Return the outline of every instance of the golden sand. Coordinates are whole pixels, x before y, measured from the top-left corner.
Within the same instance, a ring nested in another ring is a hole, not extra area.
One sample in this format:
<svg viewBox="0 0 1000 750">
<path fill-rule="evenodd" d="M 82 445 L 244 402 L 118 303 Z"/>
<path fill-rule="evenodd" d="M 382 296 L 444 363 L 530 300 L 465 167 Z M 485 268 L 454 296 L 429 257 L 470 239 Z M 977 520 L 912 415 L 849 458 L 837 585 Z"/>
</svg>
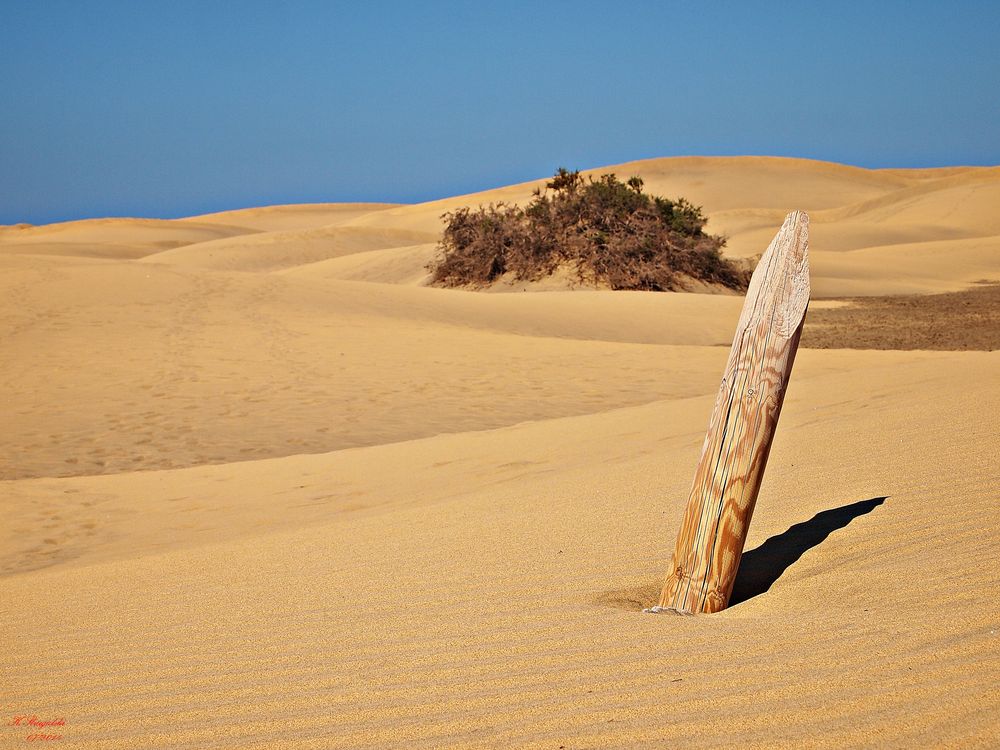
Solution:
<svg viewBox="0 0 1000 750">
<path fill-rule="evenodd" d="M 1000 740 L 1000 615 L 995 535 L 1000 499 L 1000 351 L 800 349 L 748 541 L 743 601 L 718 615 L 694 618 L 641 615 L 658 593 L 741 303 L 735 296 L 591 291 L 483 294 L 423 287 L 441 213 L 461 204 L 528 198 L 535 183 L 419 205 L 313 205 L 240 210 L 173 221 L 114 219 L 0 230 L 4 427 L 0 434 L 1 747 L 19 747 L 30 732 L 12 719 L 64 720 L 59 748 L 635 747 L 996 746 Z M 950 292 L 1000 275 L 1000 169 L 874 170 L 793 159 L 691 158 L 638 162 L 613 168 L 620 176 L 642 175 L 649 191 L 700 202 L 735 256 L 760 253 L 790 208 L 812 212 L 813 297 Z"/>
</svg>

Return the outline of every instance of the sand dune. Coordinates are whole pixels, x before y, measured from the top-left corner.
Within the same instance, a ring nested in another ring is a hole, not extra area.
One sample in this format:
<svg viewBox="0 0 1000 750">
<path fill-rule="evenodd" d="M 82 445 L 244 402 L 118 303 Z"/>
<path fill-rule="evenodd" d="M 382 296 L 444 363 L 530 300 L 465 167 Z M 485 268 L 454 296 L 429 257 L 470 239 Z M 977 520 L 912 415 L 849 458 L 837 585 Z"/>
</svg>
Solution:
<svg viewBox="0 0 1000 750">
<path fill-rule="evenodd" d="M 379 203 L 322 203 L 318 204 L 295 204 L 258 207 L 219 212 L 181 219 L 185 222 L 202 222 L 230 224 L 268 232 L 289 229 L 310 229 L 342 223 L 369 213 L 394 207 L 399 204 Z"/>
<path fill-rule="evenodd" d="M 824 273 L 815 283 L 819 296 L 875 295 L 949 291 L 964 288 L 975 281 L 996 279 L 1000 268 L 1000 235 L 980 238 L 906 243 L 868 247 L 847 252 L 816 253 L 813 257 Z"/>
<path fill-rule="evenodd" d="M 1000 189 L 1000 167 L 992 168 L 981 168 L 928 180 L 882 196 L 816 213 L 819 218 L 826 221 L 837 221 L 863 215 L 871 221 L 891 221 L 904 224 L 930 220 L 935 223 L 947 222 L 961 231 L 995 233 L 999 224 L 995 213 L 987 208 L 995 205 Z"/>
<path fill-rule="evenodd" d="M 610 172 L 624 179 L 636 175 L 643 177 L 646 191 L 671 197 L 682 196 L 704 207 L 711 218 L 716 213 L 733 210 L 770 210 L 784 215 L 792 205 L 811 212 L 858 203 L 928 182 L 938 181 L 951 176 L 930 170 L 896 171 L 871 170 L 812 160 L 765 157 L 681 157 L 638 161 L 585 171 L 584 175 L 596 176 Z M 369 226 L 403 226 L 440 231 L 440 214 L 460 206 L 502 201 L 519 202 L 529 200 L 533 189 L 544 186 L 545 178 L 526 183 L 410 206 L 402 206 L 358 217 L 350 223 Z M 956 173 L 960 177 L 987 171 L 997 180 L 995 172 L 985 168 L 966 168 Z"/>
<path fill-rule="evenodd" d="M 115 219 L 0 230 L 0 304 L 4 429 L 0 436 L 0 620 L 3 624 L 0 683 L 9 714 L 65 719 L 60 747 L 528 747 L 991 747 L 1000 743 L 1000 680 L 993 531 L 1000 495 L 996 458 L 1000 421 L 1000 352 L 800 349 L 749 538 L 739 604 L 717 615 L 686 619 L 638 613 L 656 599 L 742 300 L 738 296 L 549 290 L 492 294 L 424 287 L 442 212 L 464 204 L 530 198 L 532 183 L 411 206 L 322 204 L 239 210 L 177 220 Z M 647 160 L 598 171 L 643 175 L 649 190 L 701 202 L 734 255 L 759 254 L 791 207 L 813 211 L 812 284 L 816 297 L 938 292 L 1000 277 L 997 169 L 868 170 L 803 160 L 750 157 Z M 5 721 L 0 746 L 20 746 L 26 733 Z M 813 301 L 832 312 L 844 303 Z"/>
<path fill-rule="evenodd" d="M 623 178 L 641 175 L 649 192 L 670 196 L 683 196 L 703 206 L 709 218 L 708 230 L 728 236 L 727 253 L 741 258 L 761 253 L 788 210 L 794 207 L 811 211 L 814 289 L 815 296 L 880 294 L 879 287 L 861 281 L 851 286 L 844 274 L 845 259 L 836 259 L 831 253 L 869 249 L 868 259 L 895 245 L 919 245 L 931 241 L 982 239 L 1000 236 L 1000 219 L 994 207 L 1000 204 L 1000 168 L 953 168 L 937 170 L 869 170 L 810 160 L 755 157 L 694 157 L 633 162 L 590 171 L 594 175 L 611 171 Z M 543 180 L 486 192 L 366 214 L 348 222 L 358 226 L 412 228 L 429 232 L 440 231 L 440 214 L 464 205 L 528 201 L 533 189 L 544 185 Z M 923 284 L 910 273 L 908 281 L 889 290 L 928 292 L 963 288 L 971 280 L 961 263 L 954 264 L 955 277 L 949 272 Z M 394 279 L 392 271 L 380 272 L 375 257 L 364 268 L 374 278 Z M 900 253 L 892 252 L 880 261 L 885 268 L 892 268 Z M 993 253 L 987 263 L 1000 268 L 1000 255 Z M 415 282 L 423 277 L 411 274 L 405 278 Z"/>
<path fill-rule="evenodd" d="M 427 266 L 437 254 L 437 242 L 431 242 L 414 245 L 387 248 L 361 253 L 355 253 L 298 265 L 285 269 L 284 273 L 308 279 L 335 279 L 421 286 L 429 281 L 430 275 Z"/>
<path fill-rule="evenodd" d="M 147 262 L 179 266 L 242 271 L 273 271 L 341 256 L 408 245 L 435 239 L 431 234 L 413 230 L 344 226 L 333 226 L 316 229 L 265 232 L 192 244 L 144 257 Z"/>
<path fill-rule="evenodd" d="M 870 170 L 810 160 L 758 157 L 691 157 L 640 161 L 590 171 L 592 175 L 612 171 L 624 178 L 638 173 L 649 191 L 670 196 L 682 195 L 704 206 L 710 220 L 708 230 L 728 235 L 727 253 L 738 257 L 759 254 L 789 208 L 811 210 L 815 296 L 855 295 L 960 289 L 978 278 L 964 262 L 936 263 L 926 256 L 927 242 L 942 242 L 943 246 L 976 247 L 974 268 L 1000 266 L 995 238 L 1000 235 L 1000 219 L 993 207 L 1000 204 L 1000 168 L 965 167 L 919 170 Z M 407 207 L 388 204 L 312 204 L 243 209 L 172 221 L 127 219 L 93 220 L 22 229 L 0 227 L 0 254 L 52 254 L 125 259 L 148 258 L 149 262 L 228 270 L 293 272 L 302 278 L 356 280 L 420 286 L 426 279 L 425 266 L 434 254 L 433 244 L 441 229 L 441 214 L 459 207 L 500 201 L 526 202 L 541 180 Z M 900 270 L 904 278 L 887 286 L 870 282 L 872 266 Z M 898 264 L 908 245 L 915 251 L 916 272 Z M 837 258 L 835 253 L 865 250 L 856 256 Z M 934 274 L 923 274 L 929 260 Z"/>
<path fill-rule="evenodd" d="M 250 233 L 255 230 L 224 224 L 145 219 L 99 219 L 69 222 L 42 226 L 0 227 L 0 254 L 31 254 L 134 259 L 186 244 Z"/>
<path fill-rule="evenodd" d="M 33 259 L 3 272 L 13 284 L 5 317 L 11 327 L 5 350 L 14 358 L 5 375 L 10 394 L 6 428 L 0 436 L 0 476 L 7 478 L 116 472 L 317 452 L 569 414 L 704 392 L 695 363 L 714 371 L 721 350 L 703 348 L 694 353 L 649 344 L 727 344 L 740 306 L 740 298 L 693 295 L 537 294 L 526 298 L 344 282 L 314 284 L 285 276 L 218 273 L 142 264 L 41 265 Z M 583 360 L 593 369 L 579 380 L 560 376 Z M 688 370 L 665 379 L 661 374 L 686 362 Z M 627 380 L 618 374 L 626 359 L 632 365 Z"/>
</svg>

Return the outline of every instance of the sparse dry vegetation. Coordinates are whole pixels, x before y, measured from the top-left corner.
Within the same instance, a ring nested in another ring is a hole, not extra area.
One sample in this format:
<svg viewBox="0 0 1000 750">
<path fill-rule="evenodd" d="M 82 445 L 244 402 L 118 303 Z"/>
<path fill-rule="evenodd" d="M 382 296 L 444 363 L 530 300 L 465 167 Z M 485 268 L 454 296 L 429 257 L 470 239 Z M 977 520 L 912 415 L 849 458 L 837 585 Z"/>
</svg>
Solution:
<svg viewBox="0 0 1000 750">
<path fill-rule="evenodd" d="M 724 238 L 704 233 L 706 219 L 701 210 L 684 199 L 671 200 L 644 193 L 642 178 L 634 177 L 623 183 L 612 173 L 585 180 L 578 172 L 560 168 L 544 190 L 537 190 L 526 208 L 504 203 L 472 208 L 465 207 L 442 215 L 445 227 L 437 258 L 431 263 L 432 283 L 444 286 L 484 287 L 504 277 L 531 282 L 552 274 L 559 267 L 570 267 L 582 283 L 602 285 L 615 289 L 668 291 L 683 289 L 690 279 L 735 289 L 746 289 L 749 272 L 721 256 Z"/>
</svg>

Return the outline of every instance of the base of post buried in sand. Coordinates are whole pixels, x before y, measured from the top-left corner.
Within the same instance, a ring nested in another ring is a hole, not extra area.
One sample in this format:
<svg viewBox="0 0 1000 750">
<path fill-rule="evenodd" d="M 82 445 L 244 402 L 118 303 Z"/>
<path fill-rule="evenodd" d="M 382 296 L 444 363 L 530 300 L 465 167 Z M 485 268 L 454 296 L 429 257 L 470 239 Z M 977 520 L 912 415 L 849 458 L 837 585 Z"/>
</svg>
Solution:
<svg viewBox="0 0 1000 750">
<path fill-rule="evenodd" d="M 642 610 L 642 613 L 651 614 L 669 614 L 686 617 L 693 616 L 693 612 L 686 612 L 673 607 L 667 607 L 656 605 Z"/>
</svg>

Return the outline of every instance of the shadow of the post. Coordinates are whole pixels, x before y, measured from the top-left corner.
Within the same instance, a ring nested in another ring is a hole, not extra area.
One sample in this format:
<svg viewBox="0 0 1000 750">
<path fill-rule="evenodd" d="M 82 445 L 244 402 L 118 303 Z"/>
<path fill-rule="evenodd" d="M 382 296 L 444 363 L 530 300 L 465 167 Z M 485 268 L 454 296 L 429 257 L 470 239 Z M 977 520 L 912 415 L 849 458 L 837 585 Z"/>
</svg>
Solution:
<svg viewBox="0 0 1000 750">
<path fill-rule="evenodd" d="M 832 532 L 845 527 L 856 518 L 869 513 L 884 502 L 888 497 L 876 497 L 820 512 L 809 520 L 792 526 L 784 532 L 770 538 L 758 547 L 743 554 L 728 606 L 733 606 L 764 593 L 780 578 L 783 573 L 807 551 L 823 542 Z"/>
</svg>

